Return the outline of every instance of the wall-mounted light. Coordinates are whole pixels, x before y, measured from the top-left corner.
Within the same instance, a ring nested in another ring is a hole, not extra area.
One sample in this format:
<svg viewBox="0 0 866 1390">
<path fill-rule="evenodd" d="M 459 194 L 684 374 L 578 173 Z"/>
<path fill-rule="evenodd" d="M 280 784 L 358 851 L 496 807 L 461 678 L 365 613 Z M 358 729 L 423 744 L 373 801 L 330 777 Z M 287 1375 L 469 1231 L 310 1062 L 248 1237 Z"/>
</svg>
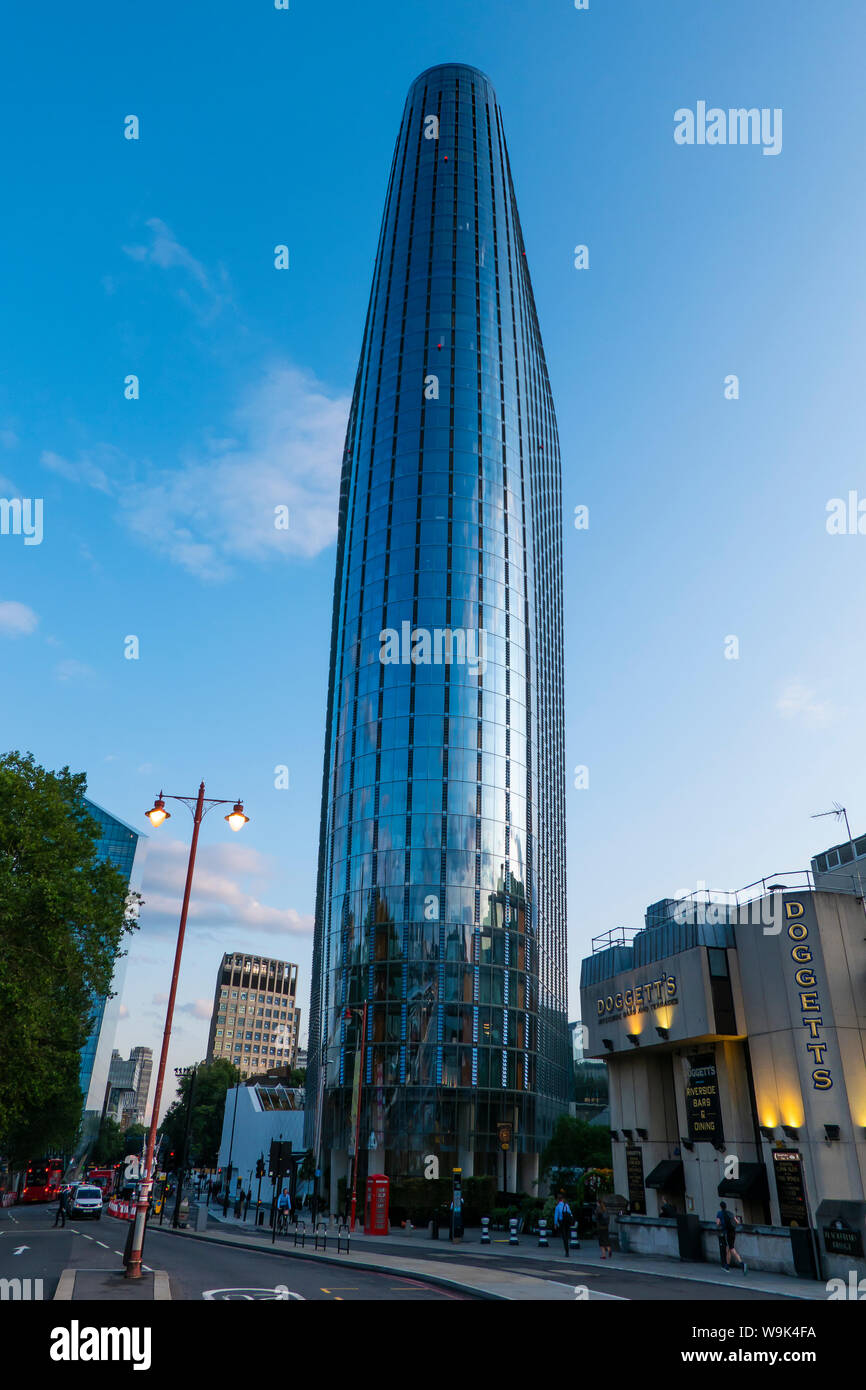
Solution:
<svg viewBox="0 0 866 1390">
<path fill-rule="evenodd" d="M 633 1034 L 628 1034 L 628 1040 L 630 1044 L 636 1047 L 640 1045 L 640 1039 L 639 1035 Z"/>
<path fill-rule="evenodd" d="M 691 1153 L 694 1149 L 694 1143 L 690 1141 L 685 1137 L 681 1137 L 680 1142 L 682 1148 Z"/>
<path fill-rule="evenodd" d="M 760 1131 L 764 1138 L 769 1142 L 773 1142 L 775 1139 L 775 1127 L 767 1126 L 760 1126 Z"/>
<path fill-rule="evenodd" d="M 636 1131 L 640 1139 L 647 1141 L 648 1139 L 648 1132 L 644 1129 L 638 1127 Z"/>
<path fill-rule="evenodd" d="M 829 1141 L 838 1141 L 840 1138 L 840 1126 L 835 1124 L 825 1124 L 824 1127 L 826 1139 Z"/>
<path fill-rule="evenodd" d="M 656 1026 L 656 1033 L 661 1039 L 666 1040 L 669 1038 L 669 1029 L 664 1027 Z"/>
<path fill-rule="evenodd" d="M 605 1049 L 611 1053 L 614 1049 L 614 1044 L 612 1040 L 608 1038 L 602 1038 L 602 1042 Z"/>
<path fill-rule="evenodd" d="M 633 1140 L 633 1132 L 631 1129 L 623 1128 L 622 1132 L 626 1139 L 630 1142 Z"/>
<path fill-rule="evenodd" d="M 617 1130 L 611 1130 L 611 1138 L 613 1142 L 620 1142 L 620 1138 L 619 1134 Z"/>
<path fill-rule="evenodd" d="M 799 1131 L 798 1127 L 791 1125 L 783 1125 L 782 1127 L 785 1135 L 792 1140 L 799 1140 Z"/>
<path fill-rule="evenodd" d="M 726 1146 L 723 1141 L 718 1140 L 712 1141 L 712 1147 L 718 1152 L 726 1152 Z"/>
</svg>

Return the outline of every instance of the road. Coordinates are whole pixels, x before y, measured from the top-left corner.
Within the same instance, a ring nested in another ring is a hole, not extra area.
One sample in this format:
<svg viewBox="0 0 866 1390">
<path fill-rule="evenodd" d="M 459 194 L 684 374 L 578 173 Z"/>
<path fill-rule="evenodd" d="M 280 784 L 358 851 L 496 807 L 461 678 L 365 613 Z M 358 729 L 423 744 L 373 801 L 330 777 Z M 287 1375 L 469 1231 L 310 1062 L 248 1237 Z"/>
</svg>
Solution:
<svg viewBox="0 0 866 1390">
<path fill-rule="evenodd" d="M 315 1301 L 463 1301 L 469 1297 L 413 1278 L 353 1270 L 288 1257 L 276 1260 L 271 1254 L 185 1240 L 155 1227 L 148 1228 L 144 1254 L 145 1268 L 165 1270 L 169 1277 L 173 1300 L 274 1299 L 277 1286 L 288 1290 L 280 1296 Z M 52 1299 L 63 1269 L 119 1269 L 129 1223 L 104 1214 L 100 1220 L 67 1221 L 66 1228 L 53 1227 L 57 1205 L 39 1205 L 0 1209 L 0 1278 L 43 1279 L 43 1299 Z"/>
<path fill-rule="evenodd" d="M 645 1301 L 649 1300 L 711 1302 L 794 1301 L 781 1294 L 776 1295 L 750 1288 L 748 1277 L 732 1272 L 730 1282 L 722 1285 L 686 1277 L 659 1276 L 653 1273 L 581 1262 L 579 1250 L 567 1258 L 562 1255 L 560 1241 L 551 1241 L 549 1258 L 541 1262 L 537 1257 L 522 1256 L 508 1245 L 506 1237 L 494 1238 L 490 1246 L 481 1247 L 475 1232 L 468 1239 L 454 1247 L 445 1235 L 439 1242 L 429 1241 L 422 1251 L 398 1239 L 379 1238 L 373 1252 L 368 1242 L 352 1242 L 352 1252 L 375 1258 L 375 1253 L 420 1258 L 433 1263 L 468 1264 L 477 1267 L 502 1269 L 570 1285 L 586 1285 L 593 1294 L 623 1299 Z M 210 1219 L 207 1234 L 241 1233 L 251 1236 L 258 1234 L 270 1243 L 270 1231 L 257 1231 L 251 1223 L 240 1227 Z M 334 1241 L 329 1236 L 329 1250 Z"/>
</svg>

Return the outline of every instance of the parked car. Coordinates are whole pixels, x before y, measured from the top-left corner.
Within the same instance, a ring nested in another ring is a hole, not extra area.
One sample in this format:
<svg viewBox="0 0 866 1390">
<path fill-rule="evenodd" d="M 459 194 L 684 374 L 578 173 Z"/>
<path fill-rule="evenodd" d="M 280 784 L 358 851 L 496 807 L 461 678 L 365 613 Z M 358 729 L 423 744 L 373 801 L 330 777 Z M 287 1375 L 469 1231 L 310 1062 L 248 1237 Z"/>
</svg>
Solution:
<svg viewBox="0 0 866 1390">
<path fill-rule="evenodd" d="M 103 1207 L 103 1195 L 101 1189 L 94 1185 L 79 1183 L 73 1189 L 68 1202 L 67 1212 L 70 1217 L 79 1218 L 90 1216 L 98 1220 L 101 1216 Z"/>
</svg>

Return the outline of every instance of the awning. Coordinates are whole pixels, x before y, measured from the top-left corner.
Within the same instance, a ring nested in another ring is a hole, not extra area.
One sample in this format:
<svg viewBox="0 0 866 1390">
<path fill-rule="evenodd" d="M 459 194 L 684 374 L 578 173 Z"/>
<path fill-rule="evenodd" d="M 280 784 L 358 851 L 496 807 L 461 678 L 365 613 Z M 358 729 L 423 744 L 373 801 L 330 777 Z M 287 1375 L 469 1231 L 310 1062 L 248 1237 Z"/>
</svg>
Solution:
<svg viewBox="0 0 866 1390">
<path fill-rule="evenodd" d="M 645 1187 L 654 1188 L 674 1193 L 680 1193 L 685 1191 L 685 1181 L 683 1164 L 682 1160 L 665 1160 L 658 1164 L 645 1179 Z"/>
<path fill-rule="evenodd" d="M 741 1163 L 739 1167 L 739 1176 L 735 1178 L 726 1178 L 719 1183 L 717 1191 L 720 1197 L 732 1196 L 737 1197 L 768 1198 L 768 1193 L 766 1171 L 762 1163 Z"/>
</svg>

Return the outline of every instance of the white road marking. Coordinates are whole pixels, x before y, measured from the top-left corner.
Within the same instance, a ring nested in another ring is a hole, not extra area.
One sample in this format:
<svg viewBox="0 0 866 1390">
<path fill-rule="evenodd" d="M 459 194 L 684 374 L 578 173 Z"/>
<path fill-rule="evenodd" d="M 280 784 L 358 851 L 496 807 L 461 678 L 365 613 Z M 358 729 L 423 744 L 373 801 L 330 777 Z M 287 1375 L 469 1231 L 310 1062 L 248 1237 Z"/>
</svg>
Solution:
<svg viewBox="0 0 866 1390">
<path fill-rule="evenodd" d="M 97 1240 L 96 1243 L 103 1248 L 108 1249 L 110 1248 L 106 1244 L 102 1242 Z"/>
</svg>

